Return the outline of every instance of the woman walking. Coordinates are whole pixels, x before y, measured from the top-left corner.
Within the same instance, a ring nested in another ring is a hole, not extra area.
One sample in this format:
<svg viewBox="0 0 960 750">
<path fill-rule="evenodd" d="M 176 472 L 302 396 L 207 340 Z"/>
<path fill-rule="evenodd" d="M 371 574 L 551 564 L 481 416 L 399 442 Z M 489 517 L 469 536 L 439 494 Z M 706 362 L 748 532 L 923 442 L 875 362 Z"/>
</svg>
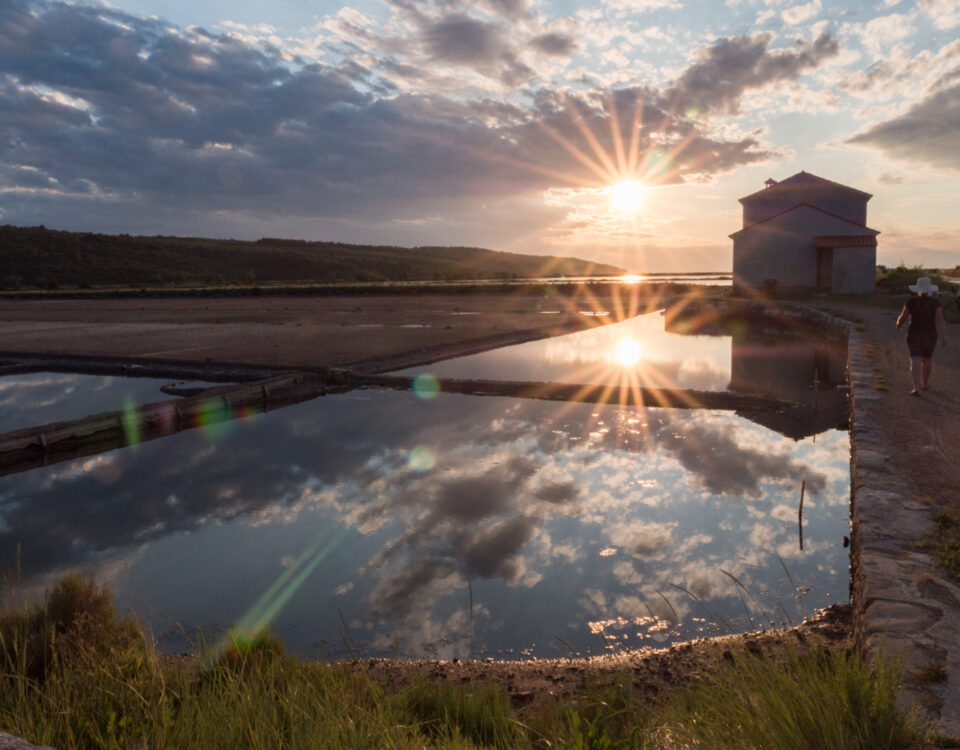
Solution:
<svg viewBox="0 0 960 750">
<path fill-rule="evenodd" d="M 929 295 L 938 292 L 938 286 L 932 284 L 929 277 L 920 277 L 915 285 L 909 285 L 908 289 L 918 295 L 907 301 L 896 322 L 896 327 L 899 331 L 908 317 L 910 321 L 906 339 L 911 361 L 911 371 L 914 387 L 910 395 L 919 396 L 921 389 L 927 390 L 932 369 L 932 355 L 937 343 L 938 333 L 944 347 L 948 346 L 945 337 L 945 324 L 942 308 L 938 299 Z"/>
</svg>

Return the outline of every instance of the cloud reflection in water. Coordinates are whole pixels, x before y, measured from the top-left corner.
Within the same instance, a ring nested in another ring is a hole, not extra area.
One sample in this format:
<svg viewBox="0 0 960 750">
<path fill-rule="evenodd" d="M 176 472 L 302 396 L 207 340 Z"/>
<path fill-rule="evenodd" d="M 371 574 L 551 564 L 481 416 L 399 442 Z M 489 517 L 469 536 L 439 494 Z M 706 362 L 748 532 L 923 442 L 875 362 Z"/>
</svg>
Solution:
<svg viewBox="0 0 960 750">
<path fill-rule="evenodd" d="M 343 611 L 362 654 L 391 654 L 395 637 L 404 656 L 557 655 L 556 636 L 587 653 L 605 648 L 591 629 L 630 647 L 698 634 L 707 616 L 671 583 L 684 587 L 723 617 L 749 627 L 734 585 L 719 569 L 731 571 L 764 602 L 780 595 L 794 618 L 846 595 L 846 558 L 839 541 L 846 530 L 849 483 L 845 433 L 831 432 L 795 443 L 744 419 L 727 414 L 564 404 L 562 414 L 550 403 L 441 394 L 429 401 L 396 392 L 364 391 L 322 399 L 271 413 L 215 441 L 198 430 L 143 444 L 138 452 L 122 451 L 0 479 L 0 566 L 10 571 L 20 542 L 25 575 L 36 580 L 80 564 L 111 571 L 121 601 L 149 614 L 159 631 L 169 618 L 188 626 L 227 625 L 247 609 L 325 530 L 343 523 L 352 527 L 345 541 L 316 568 L 279 615 L 275 627 L 295 650 L 342 657 L 337 610 Z M 796 548 L 796 520 L 785 517 L 802 478 L 815 496 L 806 517 L 804 554 Z M 785 560 L 794 579 L 813 588 L 803 602 L 792 603 L 776 553 Z M 410 460 L 414 450 L 430 449 L 433 467 Z"/>
</svg>

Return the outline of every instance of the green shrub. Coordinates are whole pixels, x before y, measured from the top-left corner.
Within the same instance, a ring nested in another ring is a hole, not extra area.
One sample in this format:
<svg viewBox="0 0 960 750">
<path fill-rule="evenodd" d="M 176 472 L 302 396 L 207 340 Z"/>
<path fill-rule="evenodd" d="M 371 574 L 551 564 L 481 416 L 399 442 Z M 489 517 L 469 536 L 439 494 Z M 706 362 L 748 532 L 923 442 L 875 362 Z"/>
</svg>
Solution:
<svg viewBox="0 0 960 750">
<path fill-rule="evenodd" d="M 908 287 L 916 284 L 918 277 L 925 276 L 930 278 L 932 283 L 938 286 L 941 291 L 950 291 L 955 289 L 955 285 L 943 278 L 936 269 L 924 269 L 922 265 L 907 267 L 901 263 L 899 266 L 878 273 L 877 282 L 877 290 L 893 295 L 907 295 L 912 294 Z"/>
</svg>

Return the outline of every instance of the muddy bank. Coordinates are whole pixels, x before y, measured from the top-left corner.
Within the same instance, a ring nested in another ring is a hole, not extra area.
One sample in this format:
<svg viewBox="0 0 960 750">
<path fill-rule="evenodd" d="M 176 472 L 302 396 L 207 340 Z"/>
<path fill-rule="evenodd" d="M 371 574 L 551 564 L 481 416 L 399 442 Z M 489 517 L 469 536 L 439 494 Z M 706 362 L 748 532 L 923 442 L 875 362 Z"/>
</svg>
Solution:
<svg viewBox="0 0 960 750">
<path fill-rule="evenodd" d="M 773 659 L 783 658 L 793 649 L 801 653 L 816 645 L 848 647 L 851 613 L 849 603 L 841 603 L 820 611 L 800 625 L 784 629 L 700 639 L 677 644 L 668 648 L 636 650 L 597 657 L 548 660 L 502 661 L 492 659 L 436 661 L 429 660 L 401 661 L 382 659 L 353 661 L 352 666 L 395 688 L 418 679 L 437 680 L 464 685 L 490 683 L 503 685 L 516 705 L 524 705 L 540 697 L 569 696 L 582 690 L 586 683 L 621 676 L 629 676 L 635 690 L 652 702 L 664 699 L 678 688 L 691 684 L 723 663 L 750 655 Z"/>
<path fill-rule="evenodd" d="M 149 358 L 201 362 L 238 363 L 284 368 L 347 367 L 358 370 L 381 371 L 622 320 L 641 312 L 663 309 L 669 299 L 647 290 L 627 286 L 599 296 L 587 287 L 564 297 L 545 290 L 541 295 L 487 294 L 446 294 L 267 298 L 21 301 L 0 300 L 0 350 L 5 352 Z M 705 289 L 694 295 L 719 293 Z"/>
</svg>

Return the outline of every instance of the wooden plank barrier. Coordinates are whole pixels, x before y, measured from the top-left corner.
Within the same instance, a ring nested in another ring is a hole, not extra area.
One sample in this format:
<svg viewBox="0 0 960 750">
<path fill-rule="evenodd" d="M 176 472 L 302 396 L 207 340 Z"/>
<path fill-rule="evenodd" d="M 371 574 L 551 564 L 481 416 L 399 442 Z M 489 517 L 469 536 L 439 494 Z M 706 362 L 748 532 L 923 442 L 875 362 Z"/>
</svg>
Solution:
<svg viewBox="0 0 960 750">
<path fill-rule="evenodd" d="M 331 388 L 322 380 L 303 373 L 292 373 L 246 384 L 210 388 L 195 396 L 147 404 L 125 410 L 103 413 L 77 420 L 53 423 L 0 434 L 0 476 L 160 438 L 180 431 L 243 417 L 246 409 L 254 408 L 265 411 L 308 400 L 327 393 Z"/>
<path fill-rule="evenodd" d="M 160 438 L 181 431 L 245 416 L 244 409 L 254 408 L 266 411 L 305 401 L 330 392 L 341 392 L 358 387 L 375 387 L 409 391 L 413 386 L 412 376 L 382 375 L 329 369 L 314 373 L 294 372 L 236 385 L 208 388 L 196 395 L 143 405 L 131 409 L 98 414 L 78 420 L 48 424 L 0 434 L 0 476 Z M 741 413 L 784 413 L 794 405 L 787 402 L 735 393 L 627 386 L 584 385 L 550 382 L 533 383 L 454 379 L 444 379 L 440 384 L 441 392 L 451 393 L 648 407 L 729 410 Z"/>
</svg>

